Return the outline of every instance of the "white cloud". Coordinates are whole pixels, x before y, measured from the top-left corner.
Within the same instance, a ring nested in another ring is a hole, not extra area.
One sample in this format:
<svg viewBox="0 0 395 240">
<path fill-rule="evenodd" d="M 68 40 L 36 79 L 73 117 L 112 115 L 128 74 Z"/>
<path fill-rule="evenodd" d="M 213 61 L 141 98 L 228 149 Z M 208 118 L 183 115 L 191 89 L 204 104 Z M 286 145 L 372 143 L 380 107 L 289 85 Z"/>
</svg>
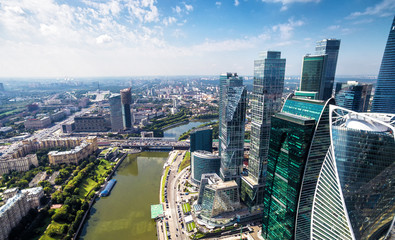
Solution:
<svg viewBox="0 0 395 240">
<path fill-rule="evenodd" d="M 239 1 L 240 0 L 234 0 L 234 6 L 238 6 L 240 4 Z"/>
<path fill-rule="evenodd" d="M 163 19 L 163 23 L 165 26 L 172 25 L 172 24 L 177 22 L 177 19 L 174 17 L 168 17 Z"/>
<path fill-rule="evenodd" d="M 289 5 L 295 3 L 308 3 L 312 2 L 314 3 L 318 3 L 322 0 L 262 0 L 262 2 L 271 3 L 280 3 L 282 4 L 281 11 L 285 11 L 287 10 Z"/>
<path fill-rule="evenodd" d="M 364 10 L 366 11 L 360 12 L 354 12 L 349 15 L 348 18 L 354 18 L 362 16 L 377 16 L 382 17 L 393 16 L 395 11 L 395 1 L 393 0 L 383 0 L 383 1 L 379 3 L 374 6 L 369 7 Z"/>
<path fill-rule="evenodd" d="M 216 4 L 215 5 L 218 7 L 219 7 L 223 4 L 222 3 L 218 1 L 214 3 Z"/>
<path fill-rule="evenodd" d="M 112 37 L 106 34 L 103 34 L 96 38 L 96 43 L 101 44 L 113 42 L 111 41 L 113 40 Z"/>
<path fill-rule="evenodd" d="M 180 6 L 177 5 L 174 9 L 173 7 L 173 11 L 174 11 L 179 14 L 180 14 L 182 10 Z"/>
<path fill-rule="evenodd" d="M 193 6 L 191 5 L 187 5 L 189 4 L 184 3 L 185 8 L 187 12 L 189 12 L 193 11 Z"/>
<path fill-rule="evenodd" d="M 272 30 L 275 32 L 279 32 L 282 40 L 287 40 L 291 38 L 293 34 L 293 31 L 295 27 L 299 27 L 305 24 L 304 23 L 304 22 L 300 20 L 294 21 L 293 19 L 289 19 L 287 23 L 279 24 L 272 27 Z"/>
<path fill-rule="evenodd" d="M 340 25 L 332 25 L 328 27 L 327 30 L 334 31 L 332 30 L 336 30 L 340 28 Z"/>
</svg>

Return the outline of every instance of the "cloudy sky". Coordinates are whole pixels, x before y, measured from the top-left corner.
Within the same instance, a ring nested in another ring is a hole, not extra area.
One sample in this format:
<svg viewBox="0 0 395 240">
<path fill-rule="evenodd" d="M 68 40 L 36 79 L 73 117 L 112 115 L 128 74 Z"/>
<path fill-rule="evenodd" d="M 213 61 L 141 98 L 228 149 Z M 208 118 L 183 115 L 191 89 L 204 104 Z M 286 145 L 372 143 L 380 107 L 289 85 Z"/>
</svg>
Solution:
<svg viewBox="0 0 395 240">
<path fill-rule="evenodd" d="M 253 62 L 262 50 L 280 50 L 287 61 L 286 75 L 299 75 L 301 70 L 302 56 L 307 53 L 314 53 L 315 42 L 324 38 L 337 38 L 342 39 L 337 70 L 337 75 L 353 75 L 368 74 L 377 75 L 395 10 L 395 0 L 184 0 L 29 0 L 0 0 L 0 77 L 37 77 L 122 76 L 157 75 L 214 75 L 229 71 L 245 75 L 253 75 Z"/>
</svg>

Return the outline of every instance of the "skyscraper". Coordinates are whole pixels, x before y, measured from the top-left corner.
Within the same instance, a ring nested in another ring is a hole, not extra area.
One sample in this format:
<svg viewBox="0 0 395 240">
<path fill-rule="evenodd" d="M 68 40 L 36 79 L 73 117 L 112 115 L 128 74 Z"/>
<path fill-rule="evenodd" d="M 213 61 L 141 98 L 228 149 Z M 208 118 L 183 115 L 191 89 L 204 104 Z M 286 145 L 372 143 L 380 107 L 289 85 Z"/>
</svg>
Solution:
<svg viewBox="0 0 395 240">
<path fill-rule="evenodd" d="M 114 95 L 109 98 L 110 110 L 111 127 L 112 131 L 117 132 L 123 130 L 123 125 L 122 110 L 121 97 L 118 93 L 117 95 Z"/>
<path fill-rule="evenodd" d="M 219 117 L 219 152 L 221 159 L 220 177 L 225 181 L 235 180 L 240 183 L 240 176 L 242 169 L 242 163 L 244 156 L 244 131 L 246 115 L 246 89 L 243 83 L 243 79 L 236 74 L 228 73 L 220 75 L 220 94 Z"/>
<path fill-rule="evenodd" d="M 377 84 L 373 100 L 372 107 L 372 112 L 389 113 L 395 113 L 395 17 L 394 18 L 390 30 L 382 61 L 377 81 Z"/>
<path fill-rule="evenodd" d="M 318 55 L 322 55 L 326 54 L 328 57 L 327 56 L 326 66 L 326 70 L 324 76 L 324 89 L 323 98 L 320 100 L 325 100 L 329 99 L 332 95 L 333 88 L 336 70 L 338 55 L 339 50 L 341 41 L 337 39 L 325 39 L 317 42 L 316 47 L 316 54 Z"/>
<path fill-rule="evenodd" d="M 326 63 L 328 55 L 306 55 L 303 59 L 303 63 L 301 80 L 300 85 L 300 91 L 309 92 L 313 92 L 317 94 L 317 99 L 324 99 L 324 94 L 325 84 L 324 80 Z"/>
<path fill-rule="evenodd" d="M 303 212 L 307 209 L 311 208 L 309 199 L 312 195 L 322 163 L 330 143 L 329 134 L 329 122 L 328 118 L 329 104 L 334 104 L 334 100 L 331 97 L 327 102 L 300 98 L 290 95 L 285 102 L 282 111 L 276 114 L 271 120 L 271 127 L 266 182 L 264 200 L 262 234 L 265 240 L 274 239 L 294 239 L 296 227 L 296 218 L 298 212 Z M 302 202 L 298 199 L 306 195 L 306 201 Z M 309 219 L 308 214 L 305 219 Z"/>
<path fill-rule="evenodd" d="M 204 128 L 196 129 L 190 132 L 190 151 L 191 153 L 197 150 L 202 150 L 210 152 L 212 152 L 212 128 L 208 127 Z"/>
<path fill-rule="evenodd" d="M 130 109 L 131 103 L 131 88 L 127 88 L 120 91 L 122 108 L 122 113 L 123 125 L 124 129 L 130 129 L 131 127 L 132 122 L 131 115 L 131 107 Z"/>
<path fill-rule="evenodd" d="M 362 84 L 355 81 L 349 81 L 346 83 L 342 83 L 340 82 L 336 83 L 335 91 L 335 95 L 336 105 L 342 107 L 346 108 L 353 111 L 360 112 L 366 112 L 368 109 L 369 103 L 371 96 L 372 84 Z"/>
<path fill-rule="evenodd" d="M 325 39 L 316 43 L 316 51 L 315 55 L 306 55 L 303 60 L 302 74 L 301 79 L 300 87 L 300 91 L 312 92 L 316 92 L 319 100 L 325 100 L 329 99 L 332 95 L 334 81 L 335 77 L 337 62 L 338 55 L 340 44 L 340 40 L 336 39 Z"/>
<path fill-rule="evenodd" d="M 250 154 L 249 159 L 248 176 L 242 176 L 241 195 L 241 200 L 250 207 L 258 205 L 263 203 L 264 182 L 266 174 L 266 168 L 270 134 L 270 128 L 271 116 L 281 108 L 281 99 L 283 90 L 286 60 L 281 58 L 281 52 L 277 51 L 267 51 L 262 54 L 260 59 L 254 61 L 254 80 L 253 91 L 251 100 L 252 112 L 251 135 Z"/>
<path fill-rule="evenodd" d="M 312 193 L 314 197 L 311 212 L 311 235 L 296 235 L 296 239 L 331 239 L 389 239 L 382 237 L 388 234 L 394 224 L 395 208 L 394 198 L 395 194 L 395 162 L 393 156 L 395 149 L 395 114 L 359 113 L 343 108 L 330 105 L 330 133 L 331 143 L 323 164 L 321 172 L 318 178 L 318 184 Z"/>
</svg>

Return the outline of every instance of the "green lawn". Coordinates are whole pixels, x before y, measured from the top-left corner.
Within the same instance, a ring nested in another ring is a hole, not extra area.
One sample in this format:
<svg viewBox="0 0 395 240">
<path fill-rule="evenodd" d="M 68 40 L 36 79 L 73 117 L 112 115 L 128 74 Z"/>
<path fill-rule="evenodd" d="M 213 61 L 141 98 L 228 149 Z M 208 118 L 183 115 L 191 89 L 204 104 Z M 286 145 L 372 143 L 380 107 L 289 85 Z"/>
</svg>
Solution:
<svg viewBox="0 0 395 240">
<path fill-rule="evenodd" d="M 184 157 L 184 158 L 181 163 L 179 168 L 178 172 L 180 172 L 185 168 L 189 166 L 190 166 L 191 162 L 190 152 L 188 151 L 187 151 Z"/>
<path fill-rule="evenodd" d="M 62 239 L 62 235 L 51 237 L 48 233 L 51 228 L 60 228 L 63 224 L 55 222 L 56 221 L 52 221 L 51 223 L 44 233 L 44 235 L 39 239 L 42 240 L 49 240 L 58 239 Z"/>
<path fill-rule="evenodd" d="M 79 187 L 79 197 L 81 198 L 85 198 L 90 191 L 95 187 L 97 183 L 90 178 L 88 178 L 84 180 Z"/>
<path fill-rule="evenodd" d="M 195 223 L 193 222 L 191 222 L 187 224 L 187 228 L 188 232 L 189 232 L 193 231 L 196 227 Z"/>
<path fill-rule="evenodd" d="M 162 195 L 161 198 L 162 202 L 165 202 L 165 194 L 164 192 L 165 188 L 166 178 L 168 174 L 170 168 L 169 166 L 167 167 L 166 168 L 162 177 L 162 179 L 161 184 L 162 182 L 161 191 Z"/>
<path fill-rule="evenodd" d="M 190 212 L 191 211 L 191 207 L 189 203 L 186 203 L 182 205 L 183 212 L 186 213 Z"/>
</svg>

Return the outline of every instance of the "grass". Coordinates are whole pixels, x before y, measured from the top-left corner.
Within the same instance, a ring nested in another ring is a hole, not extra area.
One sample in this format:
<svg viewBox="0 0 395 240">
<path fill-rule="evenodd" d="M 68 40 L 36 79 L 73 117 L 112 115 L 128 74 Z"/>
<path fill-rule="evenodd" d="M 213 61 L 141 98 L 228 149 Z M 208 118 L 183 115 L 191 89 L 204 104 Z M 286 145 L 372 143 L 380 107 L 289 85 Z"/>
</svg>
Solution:
<svg viewBox="0 0 395 240">
<path fill-rule="evenodd" d="M 189 166 L 190 166 L 191 162 L 191 158 L 190 153 L 191 152 L 187 151 L 184 157 L 184 158 L 180 164 L 178 171 L 179 172 L 180 172 L 185 168 Z"/>
<path fill-rule="evenodd" d="M 90 178 L 88 178 L 84 180 L 79 187 L 80 188 L 79 193 L 79 198 L 85 198 L 90 191 L 98 184 Z"/>
<path fill-rule="evenodd" d="M 196 227 L 195 223 L 193 222 L 191 222 L 187 224 L 187 231 L 189 232 L 193 231 Z"/>
<path fill-rule="evenodd" d="M 56 221 L 52 221 L 50 225 L 48 227 L 44 233 L 44 235 L 39 239 L 42 240 L 49 240 L 58 239 L 62 239 L 63 236 L 61 235 L 53 237 L 49 236 L 49 234 L 48 233 L 51 228 L 60 228 L 63 224 L 55 222 Z"/>
<path fill-rule="evenodd" d="M 182 205 L 182 207 L 184 214 L 190 212 L 191 211 L 191 207 L 189 203 L 186 203 Z"/>
<path fill-rule="evenodd" d="M 170 168 L 169 166 L 167 167 L 166 168 L 162 177 L 161 185 L 162 183 L 161 190 L 161 195 L 162 193 L 161 200 L 163 202 L 165 202 L 165 188 L 166 178 L 168 174 Z"/>
</svg>

